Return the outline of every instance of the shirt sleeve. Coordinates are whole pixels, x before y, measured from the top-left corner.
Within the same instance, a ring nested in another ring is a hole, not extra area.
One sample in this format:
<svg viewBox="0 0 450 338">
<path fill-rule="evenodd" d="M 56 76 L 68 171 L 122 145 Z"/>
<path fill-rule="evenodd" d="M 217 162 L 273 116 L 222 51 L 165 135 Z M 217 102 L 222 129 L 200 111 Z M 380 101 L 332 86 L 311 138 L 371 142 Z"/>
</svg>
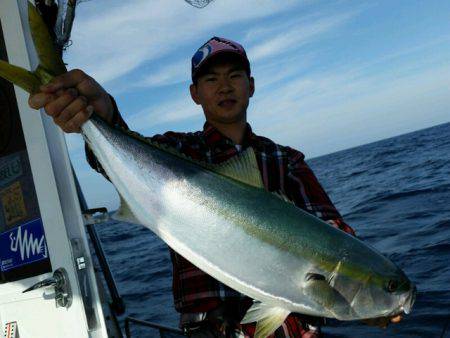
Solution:
<svg viewBox="0 0 450 338">
<path fill-rule="evenodd" d="M 293 201 L 295 205 L 320 218 L 331 225 L 352 235 L 355 235 L 355 231 L 344 221 L 342 217 L 333 204 L 331 200 L 321 185 L 311 169 L 304 160 L 304 155 L 300 152 L 288 147 L 288 167 L 286 185 L 285 189 L 289 199 Z"/>
</svg>

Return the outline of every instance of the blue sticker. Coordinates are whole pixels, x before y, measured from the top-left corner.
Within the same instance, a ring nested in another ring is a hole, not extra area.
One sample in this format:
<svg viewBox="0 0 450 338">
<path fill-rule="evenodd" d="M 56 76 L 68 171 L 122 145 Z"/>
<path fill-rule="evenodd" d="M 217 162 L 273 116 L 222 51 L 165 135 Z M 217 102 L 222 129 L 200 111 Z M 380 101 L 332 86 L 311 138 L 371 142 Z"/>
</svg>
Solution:
<svg viewBox="0 0 450 338">
<path fill-rule="evenodd" d="M 43 225 L 41 219 L 37 219 L 0 234 L 0 271 L 7 271 L 24 265 L 43 260 L 48 258 L 48 252 Z"/>
</svg>

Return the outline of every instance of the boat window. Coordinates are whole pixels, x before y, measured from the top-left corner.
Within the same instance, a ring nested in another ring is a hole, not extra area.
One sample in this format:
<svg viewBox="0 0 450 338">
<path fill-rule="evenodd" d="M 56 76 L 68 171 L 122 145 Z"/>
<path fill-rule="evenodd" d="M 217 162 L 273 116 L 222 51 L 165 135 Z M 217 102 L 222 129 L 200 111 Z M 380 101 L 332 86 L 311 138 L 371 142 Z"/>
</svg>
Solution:
<svg viewBox="0 0 450 338">
<path fill-rule="evenodd" d="M 10 83 L 0 78 L 0 283 L 21 279 L 52 271 L 41 217 L 29 160 L 13 87 Z M 0 59 L 7 61 L 7 55 L 0 24 Z"/>
</svg>

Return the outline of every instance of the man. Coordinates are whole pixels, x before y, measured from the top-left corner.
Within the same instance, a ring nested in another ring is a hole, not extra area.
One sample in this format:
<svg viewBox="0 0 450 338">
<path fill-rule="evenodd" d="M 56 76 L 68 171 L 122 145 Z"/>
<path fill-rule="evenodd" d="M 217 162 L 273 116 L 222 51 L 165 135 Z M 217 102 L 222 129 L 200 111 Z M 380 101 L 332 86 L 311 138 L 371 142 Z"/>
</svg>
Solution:
<svg viewBox="0 0 450 338">
<path fill-rule="evenodd" d="M 192 82 L 190 92 L 193 101 L 202 107 L 206 120 L 203 130 L 193 133 L 180 133 L 168 132 L 163 135 L 155 135 L 151 139 L 174 147 L 193 158 L 213 163 L 220 163 L 236 155 L 247 147 L 254 147 L 265 188 L 269 191 L 275 191 L 283 195 L 300 208 L 353 235 L 353 230 L 344 222 L 306 163 L 302 153 L 291 148 L 278 145 L 269 139 L 254 134 L 247 122 L 247 108 L 255 90 L 255 86 L 246 52 L 240 44 L 223 38 L 213 37 L 197 50 L 192 59 Z M 252 337 L 255 329 L 255 324 L 239 325 L 240 321 L 253 300 L 227 287 L 197 268 L 175 252 L 171 251 L 173 266 L 173 288 L 175 307 L 181 314 L 181 325 L 193 337 Z M 115 127 L 127 128 L 113 100 L 98 83 L 78 69 L 57 78 L 50 84 L 41 88 L 42 92 L 30 97 L 30 106 L 37 109 L 44 107 L 46 111 L 65 132 L 79 132 L 81 126 L 94 112 Z M 320 337 L 320 320 L 292 313 L 275 333 L 273 337 Z M 92 152 L 87 148 L 87 157 L 91 166 L 98 171 L 105 174 Z"/>
</svg>

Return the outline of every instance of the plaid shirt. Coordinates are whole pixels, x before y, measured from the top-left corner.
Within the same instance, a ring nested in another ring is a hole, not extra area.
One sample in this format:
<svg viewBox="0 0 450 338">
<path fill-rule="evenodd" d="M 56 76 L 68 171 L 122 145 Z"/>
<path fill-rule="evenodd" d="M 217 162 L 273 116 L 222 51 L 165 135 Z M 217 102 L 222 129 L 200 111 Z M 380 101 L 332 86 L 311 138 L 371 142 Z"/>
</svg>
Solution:
<svg viewBox="0 0 450 338">
<path fill-rule="evenodd" d="M 236 146 L 232 140 L 223 135 L 212 125 L 206 122 L 202 131 L 187 133 L 167 132 L 162 135 L 156 135 L 148 139 L 174 147 L 181 152 L 195 159 L 215 163 L 220 163 L 229 159 L 248 147 L 252 147 L 255 151 L 258 164 L 266 190 L 279 193 L 294 202 L 296 206 L 348 233 L 354 234 L 353 229 L 345 223 L 311 170 L 304 160 L 304 155 L 300 152 L 289 147 L 279 145 L 267 138 L 254 134 L 248 124 L 241 146 Z M 225 299 L 240 298 L 245 310 L 252 304 L 250 299 L 231 289 L 199 269 L 174 251 L 170 249 L 173 266 L 173 292 L 175 308 L 179 312 L 205 312 L 215 308 Z M 290 315 L 286 320 L 282 328 L 286 336 L 293 337 L 302 337 L 307 330 L 308 325 L 302 317 L 297 315 Z M 86 147 L 87 160 L 93 168 L 107 176 L 91 151 Z M 126 124 L 116 110 L 113 120 L 116 127 L 128 128 Z M 242 328 L 248 337 L 253 337 L 254 325 L 246 325 Z"/>
</svg>

